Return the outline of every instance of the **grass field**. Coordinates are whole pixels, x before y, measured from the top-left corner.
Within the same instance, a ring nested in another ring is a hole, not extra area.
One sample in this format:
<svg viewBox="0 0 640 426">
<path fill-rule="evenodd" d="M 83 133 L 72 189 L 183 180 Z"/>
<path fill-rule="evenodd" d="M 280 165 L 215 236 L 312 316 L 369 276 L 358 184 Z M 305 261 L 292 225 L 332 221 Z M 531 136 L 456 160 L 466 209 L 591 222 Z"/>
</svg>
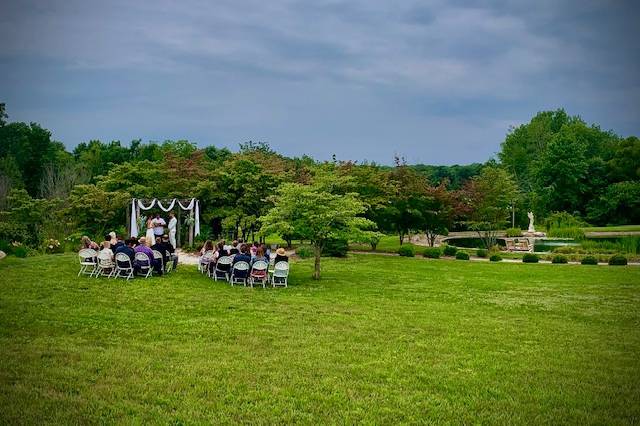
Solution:
<svg viewBox="0 0 640 426">
<path fill-rule="evenodd" d="M 195 268 L 181 267 L 173 276 L 129 282 L 76 277 L 75 256 L 59 255 L 0 261 L 0 423 L 238 423 L 383 423 L 414 422 L 497 423 L 635 423 L 640 422 L 640 268 L 557 265 L 499 264 L 363 255 L 338 260 L 324 259 L 323 281 L 311 281 L 312 260 L 293 263 L 289 289 L 247 289 L 216 283 L 198 274 Z"/>
<path fill-rule="evenodd" d="M 640 225 L 622 225 L 620 226 L 594 227 L 589 227 L 581 228 L 586 232 L 640 232 Z"/>
</svg>

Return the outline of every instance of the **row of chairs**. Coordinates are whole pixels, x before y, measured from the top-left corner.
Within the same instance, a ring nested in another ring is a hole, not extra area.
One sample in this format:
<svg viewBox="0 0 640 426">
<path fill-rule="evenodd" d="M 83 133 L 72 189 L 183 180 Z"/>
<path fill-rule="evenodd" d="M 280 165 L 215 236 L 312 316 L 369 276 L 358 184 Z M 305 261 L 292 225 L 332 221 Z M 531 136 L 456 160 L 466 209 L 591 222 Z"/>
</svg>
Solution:
<svg viewBox="0 0 640 426">
<path fill-rule="evenodd" d="M 213 268 L 209 268 L 214 256 L 214 251 L 207 251 L 202 256 L 199 263 L 199 268 L 202 273 L 205 273 L 216 281 L 220 280 L 224 280 L 228 282 L 233 286 L 237 284 L 253 287 L 254 285 L 261 284 L 264 289 L 268 283 L 275 287 L 279 286 L 288 287 L 288 282 L 289 266 L 288 262 L 282 261 L 274 264 L 263 261 L 256 261 L 251 265 L 244 261 L 237 262 L 233 264 L 234 255 L 220 257 Z"/>
<path fill-rule="evenodd" d="M 78 254 L 80 262 L 80 269 L 78 276 L 85 274 L 91 277 L 124 278 L 128 280 L 134 277 L 135 268 L 128 255 L 121 253 L 116 253 L 114 260 L 106 253 L 99 253 L 92 249 L 81 249 Z M 153 272 L 153 265 L 147 254 L 141 252 L 137 252 L 134 259 L 139 269 L 138 275 L 148 278 Z M 162 255 L 158 250 L 153 250 L 154 258 L 159 259 L 162 271 L 169 274 L 173 269 L 173 262 L 169 260 L 165 266 Z M 167 250 L 166 257 L 170 260 L 171 254 Z"/>
</svg>

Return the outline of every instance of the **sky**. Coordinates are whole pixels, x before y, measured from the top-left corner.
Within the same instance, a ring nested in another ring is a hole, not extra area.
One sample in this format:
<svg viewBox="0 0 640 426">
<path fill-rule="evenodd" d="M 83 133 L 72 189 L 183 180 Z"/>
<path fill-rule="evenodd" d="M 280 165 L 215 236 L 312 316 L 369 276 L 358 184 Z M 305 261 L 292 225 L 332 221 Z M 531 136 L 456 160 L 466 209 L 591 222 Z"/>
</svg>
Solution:
<svg viewBox="0 0 640 426">
<path fill-rule="evenodd" d="M 602 0 L 472 1 L 384 1 L 370 0 L 326 1 L 262 0 L 198 1 L 0 0 L 0 102 L 6 102 L 10 121 L 37 121 L 69 148 L 90 140 L 151 141 L 187 139 L 200 145 L 236 148 L 247 140 L 268 142 L 275 150 L 290 156 L 310 155 L 321 160 L 336 158 L 391 164 L 396 154 L 411 163 L 452 164 L 483 162 L 496 155 L 510 127 L 528 122 L 538 111 L 560 108 L 622 136 L 640 135 L 640 3 Z"/>
</svg>

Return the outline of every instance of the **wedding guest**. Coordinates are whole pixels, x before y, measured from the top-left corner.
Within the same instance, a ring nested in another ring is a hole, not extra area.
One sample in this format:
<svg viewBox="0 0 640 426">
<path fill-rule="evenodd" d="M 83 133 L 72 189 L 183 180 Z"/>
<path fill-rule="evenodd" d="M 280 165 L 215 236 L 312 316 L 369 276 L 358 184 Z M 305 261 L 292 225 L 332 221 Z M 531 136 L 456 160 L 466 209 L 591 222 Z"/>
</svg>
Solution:
<svg viewBox="0 0 640 426">
<path fill-rule="evenodd" d="M 160 214 L 156 214 L 154 221 L 154 226 L 153 230 L 154 234 L 155 237 L 162 236 L 164 233 L 164 226 L 166 226 L 166 223 L 164 219 L 160 217 Z"/>
<path fill-rule="evenodd" d="M 86 248 L 95 250 L 99 250 L 99 245 L 93 241 L 87 236 L 83 236 L 81 239 L 81 248 Z"/>
<path fill-rule="evenodd" d="M 236 254 L 233 260 L 233 266 L 239 262 L 243 261 L 251 265 L 251 257 L 249 253 L 249 247 L 245 244 L 240 245 L 240 250 L 238 254 Z M 239 278 L 245 278 L 248 276 L 249 270 L 244 271 L 239 271 L 233 273 Z"/>
<path fill-rule="evenodd" d="M 170 242 L 170 237 L 165 234 L 162 238 L 162 243 L 165 249 L 165 252 L 167 252 L 170 254 L 169 259 L 169 261 L 173 261 L 173 269 L 175 270 L 177 267 L 178 261 L 178 257 L 174 247 Z"/>
<path fill-rule="evenodd" d="M 177 220 L 175 216 L 175 213 L 173 211 L 169 213 L 170 218 L 168 226 L 169 232 L 169 241 L 172 246 L 173 246 L 174 250 L 177 246 L 176 242 Z"/>
<path fill-rule="evenodd" d="M 276 250 L 276 256 L 274 260 L 274 264 L 276 264 L 281 261 L 288 262 L 289 259 L 287 255 L 286 257 L 286 252 L 284 248 L 281 247 Z"/>
<path fill-rule="evenodd" d="M 135 243 L 133 239 L 127 239 L 124 244 L 120 246 L 115 250 L 114 254 L 123 253 L 128 256 L 133 266 L 135 258 L 135 253 L 134 249 Z M 118 266 L 125 267 L 128 265 L 122 264 L 121 265 L 120 261 Z"/>
<path fill-rule="evenodd" d="M 146 254 L 150 260 L 151 264 L 155 271 L 161 274 L 160 259 L 155 259 L 153 253 L 152 249 L 147 246 L 148 242 L 144 236 L 139 239 L 139 245 L 135 246 L 134 252 L 136 253 L 140 252 Z M 142 264 L 137 260 L 134 266 L 136 273 L 140 270 L 140 266 L 147 266 Z"/>
<path fill-rule="evenodd" d="M 264 251 L 262 247 L 258 247 L 256 251 L 256 253 L 254 257 L 252 257 L 251 265 L 252 267 L 254 263 L 258 261 L 264 261 L 268 263 L 269 263 L 269 258 L 265 256 L 265 255 Z"/>
<path fill-rule="evenodd" d="M 110 241 L 105 241 L 102 243 L 102 247 L 104 247 L 100 250 L 99 254 L 108 254 L 110 259 L 113 259 L 114 255 L 114 254 L 111 248 L 110 247 Z"/>
<path fill-rule="evenodd" d="M 166 265 L 168 259 L 166 251 L 166 247 L 164 243 L 163 244 L 163 239 L 162 235 L 156 235 L 155 238 L 155 244 L 149 248 L 153 250 L 155 250 L 161 253 L 162 257 L 163 265 Z"/>
<path fill-rule="evenodd" d="M 229 250 L 229 255 L 235 255 L 239 253 L 239 245 L 237 240 L 234 240 L 232 243 L 231 247 Z"/>
</svg>

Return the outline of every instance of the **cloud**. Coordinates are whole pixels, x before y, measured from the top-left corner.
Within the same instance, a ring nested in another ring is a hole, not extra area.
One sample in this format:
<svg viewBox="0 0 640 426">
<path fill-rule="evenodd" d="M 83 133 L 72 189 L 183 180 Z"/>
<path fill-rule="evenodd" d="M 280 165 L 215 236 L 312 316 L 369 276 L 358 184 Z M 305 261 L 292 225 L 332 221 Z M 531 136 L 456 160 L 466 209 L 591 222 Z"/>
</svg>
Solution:
<svg viewBox="0 0 640 426">
<path fill-rule="evenodd" d="M 500 0 L 481 2 L 410 1 L 404 2 L 368 1 L 198 1 L 113 2 L 58 0 L 50 1 L 8 1 L 0 22 L 0 64 L 8 76 L 0 84 L 13 119 L 38 120 L 69 146 L 90 138 L 110 139 L 188 137 L 203 143 L 233 144 L 248 139 L 265 139 L 291 153 L 312 152 L 324 159 L 332 154 L 390 162 L 395 151 L 413 151 L 414 158 L 434 158 L 441 162 L 482 161 L 497 150 L 509 123 L 523 123 L 539 110 L 562 107 L 624 133 L 638 133 L 638 95 L 640 54 L 634 43 L 639 31 L 633 21 L 634 5 L 543 0 L 534 4 Z M 425 134 L 448 140 L 447 151 L 430 139 Z M 83 116 L 82 124 L 73 118 Z"/>
</svg>

